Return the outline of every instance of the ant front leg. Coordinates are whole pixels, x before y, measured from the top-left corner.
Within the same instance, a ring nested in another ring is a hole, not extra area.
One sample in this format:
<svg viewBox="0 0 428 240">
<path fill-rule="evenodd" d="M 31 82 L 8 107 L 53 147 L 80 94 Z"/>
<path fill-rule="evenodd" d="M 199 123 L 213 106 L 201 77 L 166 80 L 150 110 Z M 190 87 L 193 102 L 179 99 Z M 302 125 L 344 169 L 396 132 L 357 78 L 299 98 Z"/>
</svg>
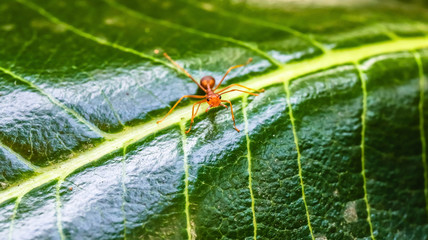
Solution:
<svg viewBox="0 0 428 240">
<path fill-rule="evenodd" d="M 241 132 L 239 131 L 241 130 L 237 129 L 234 116 L 232 104 L 229 100 L 221 100 L 221 102 L 226 102 L 230 104 L 232 118 L 235 130 L 238 132 Z"/>
<path fill-rule="evenodd" d="M 252 61 L 252 58 L 249 58 L 247 62 L 247 63 L 239 65 L 238 65 L 231 67 L 227 70 L 225 74 L 218 84 L 213 90 L 214 91 L 219 87 L 228 74 L 231 70 L 237 68 L 242 67 L 248 64 Z"/>
<path fill-rule="evenodd" d="M 205 96 L 191 95 L 186 95 L 182 96 L 170 110 L 161 120 L 157 121 L 157 125 L 158 124 L 164 120 L 175 108 L 182 100 L 184 98 L 205 98 Z"/>
<path fill-rule="evenodd" d="M 192 115 L 190 124 L 189 129 L 185 132 L 186 134 L 190 132 L 192 125 L 193 121 L 194 123 L 194 118 L 197 114 L 197 113 L 199 110 L 201 104 L 207 100 L 202 100 L 197 102 L 193 105 L 192 110 Z M 199 104 L 196 110 L 196 112 L 194 112 L 195 105 L 196 105 Z"/>
<path fill-rule="evenodd" d="M 250 88 L 247 87 L 239 84 L 232 84 L 222 89 L 218 92 L 216 93 L 221 93 L 226 90 L 232 87 L 236 87 L 235 86 L 244 88 L 251 91 L 262 92 L 264 92 L 264 89 L 258 90 Z"/>
<path fill-rule="evenodd" d="M 259 94 L 254 93 L 238 89 L 233 89 L 228 91 L 227 91 L 220 94 L 221 95 L 225 94 L 230 92 L 237 91 L 249 94 L 255 96 L 259 96 Z"/>
<path fill-rule="evenodd" d="M 209 105 L 205 112 L 206 113 L 208 113 L 209 109 L 210 111 L 211 106 Z"/>
</svg>

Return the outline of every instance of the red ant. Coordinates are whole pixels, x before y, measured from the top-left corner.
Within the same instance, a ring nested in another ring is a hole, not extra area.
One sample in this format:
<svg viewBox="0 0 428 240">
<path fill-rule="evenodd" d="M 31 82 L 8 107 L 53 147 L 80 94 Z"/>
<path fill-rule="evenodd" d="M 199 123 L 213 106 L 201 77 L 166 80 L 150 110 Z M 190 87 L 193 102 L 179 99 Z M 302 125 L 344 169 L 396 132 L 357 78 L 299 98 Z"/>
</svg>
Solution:
<svg viewBox="0 0 428 240">
<path fill-rule="evenodd" d="M 164 53 L 164 56 L 172 63 L 181 70 L 199 86 L 207 95 L 202 96 L 198 95 L 186 95 L 180 98 L 176 103 L 164 117 L 164 118 L 157 122 L 158 124 L 164 120 L 174 109 L 180 102 L 184 98 L 206 98 L 193 104 L 191 122 L 189 128 L 186 132 L 186 135 L 191 129 L 192 124 L 201 104 L 207 102 L 209 106 L 206 110 L 207 113 L 210 108 L 221 106 L 228 108 L 226 105 L 222 104 L 222 102 L 226 102 L 230 104 L 231 110 L 232 118 L 235 130 L 239 132 L 241 131 L 236 127 L 232 104 L 229 100 L 221 100 L 221 95 L 231 92 L 236 91 L 247 93 L 251 95 L 258 96 L 258 94 L 238 89 L 232 89 L 225 92 L 224 91 L 232 87 L 236 86 L 255 91 L 260 92 L 264 92 L 264 90 L 257 90 L 246 87 L 239 84 L 232 84 L 222 89 L 216 93 L 215 92 L 221 84 L 227 75 L 232 69 L 244 66 L 248 64 L 253 60 L 250 57 L 246 64 L 237 65 L 229 68 L 217 86 L 214 89 L 215 83 L 215 79 L 211 76 L 203 76 L 199 83 L 184 69 L 169 57 L 167 53 Z M 196 105 L 197 105 L 196 113 L 194 110 Z"/>
</svg>

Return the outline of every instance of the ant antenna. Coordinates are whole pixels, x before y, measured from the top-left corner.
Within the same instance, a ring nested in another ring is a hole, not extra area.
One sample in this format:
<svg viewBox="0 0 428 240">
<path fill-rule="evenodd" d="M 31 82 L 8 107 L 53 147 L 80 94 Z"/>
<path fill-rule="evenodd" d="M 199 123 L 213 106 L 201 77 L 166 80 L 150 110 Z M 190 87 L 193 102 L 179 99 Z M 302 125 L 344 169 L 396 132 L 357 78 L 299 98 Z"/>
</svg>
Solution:
<svg viewBox="0 0 428 240">
<path fill-rule="evenodd" d="M 247 62 L 244 64 L 233 66 L 228 69 L 223 77 L 220 81 L 219 84 L 212 90 L 214 91 L 220 86 L 222 82 L 231 70 L 237 68 L 242 67 L 248 64 L 252 61 L 252 58 L 249 58 Z"/>
<path fill-rule="evenodd" d="M 190 78 L 205 92 L 207 92 L 206 89 L 201 86 L 188 72 L 174 61 L 171 59 L 169 55 L 165 52 L 162 54 L 173 64 L 178 68 L 181 70 Z"/>
</svg>

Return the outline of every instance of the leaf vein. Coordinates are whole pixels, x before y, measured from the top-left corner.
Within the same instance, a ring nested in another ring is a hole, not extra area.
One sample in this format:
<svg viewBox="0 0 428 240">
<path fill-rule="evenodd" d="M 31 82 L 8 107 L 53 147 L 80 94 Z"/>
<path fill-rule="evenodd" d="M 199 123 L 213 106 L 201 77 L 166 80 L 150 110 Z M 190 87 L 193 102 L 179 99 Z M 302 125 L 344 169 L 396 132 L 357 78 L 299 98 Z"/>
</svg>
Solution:
<svg viewBox="0 0 428 240">
<path fill-rule="evenodd" d="M 30 81 L 29 81 L 9 70 L 2 67 L 0 67 L 0 71 L 1 71 L 19 81 L 29 86 L 33 89 L 37 90 L 40 94 L 48 98 L 50 102 L 51 102 L 59 107 L 69 114 L 73 116 L 79 121 L 87 126 L 88 128 L 102 136 L 108 139 L 110 135 L 106 133 L 97 128 L 97 127 L 88 121 L 82 116 L 78 113 L 72 109 L 68 107 L 62 103 L 57 99 L 51 95 L 46 92 L 41 88 Z"/>
<path fill-rule="evenodd" d="M 21 48 L 16 55 L 14 60 L 11 64 L 9 68 L 10 69 L 12 69 L 14 67 L 18 60 L 22 55 L 25 50 L 36 40 L 37 36 L 37 32 L 35 31 L 34 30 L 32 37 L 27 41 L 23 44 Z"/>
<path fill-rule="evenodd" d="M 189 208 L 190 204 L 188 188 L 189 184 L 189 171 L 188 158 L 186 148 L 187 139 L 185 131 L 186 131 L 185 127 L 185 123 L 184 120 L 180 121 L 181 139 L 182 143 L 183 155 L 183 166 L 185 175 L 184 178 L 184 189 L 183 193 L 185 198 L 185 207 L 186 223 L 186 227 L 188 238 L 190 240 L 192 240 L 192 232 L 190 220 L 190 215 Z"/>
<path fill-rule="evenodd" d="M 248 122 L 246 108 L 248 104 L 247 103 L 247 95 L 246 95 L 242 97 L 242 107 L 244 119 L 245 127 L 246 142 L 247 150 L 248 173 L 248 187 L 250 192 L 251 202 L 251 208 L 253 221 L 254 235 L 254 240 L 258 239 L 257 238 L 257 225 L 255 209 L 255 200 L 252 187 L 252 160 L 251 155 L 250 144 L 251 144 L 248 132 Z"/>
<path fill-rule="evenodd" d="M 21 162 L 33 170 L 33 171 L 38 172 L 40 171 L 40 168 L 37 166 L 33 164 L 28 160 L 23 157 L 19 154 L 12 150 L 12 149 L 5 145 L 0 141 L 0 147 L 4 148 L 6 151 L 14 156 Z"/>
<path fill-rule="evenodd" d="M 418 66 L 419 76 L 420 97 L 418 106 L 419 110 L 419 125 L 421 145 L 422 153 L 421 152 L 422 159 L 422 163 L 424 171 L 424 185 L 425 205 L 427 217 L 428 217 L 428 167 L 426 157 L 426 144 L 424 124 L 424 102 L 425 80 L 426 82 L 425 76 L 423 70 L 423 66 L 420 54 L 414 50 L 413 54 L 416 62 Z"/>
<path fill-rule="evenodd" d="M 60 193 L 61 186 L 64 180 L 63 179 L 59 179 L 56 186 L 56 206 L 57 224 L 58 232 L 61 240 L 65 240 L 65 236 L 63 232 L 61 209 L 62 205 Z"/>
<path fill-rule="evenodd" d="M 123 228 L 124 228 L 123 232 L 123 236 L 124 240 L 126 240 L 127 236 L 126 234 L 127 232 L 127 224 L 126 213 L 125 209 L 126 201 L 127 189 L 125 184 L 126 172 L 126 158 L 127 146 L 126 144 L 123 148 L 122 167 L 122 202 L 121 209 L 123 217 Z"/>
<path fill-rule="evenodd" d="M 284 84 L 286 94 L 288 109 L 288 113 L 289 115 L 292 128 L 294 139 L 297 155 L 298 171 L 302 193 L 302 198 L 305 208 L 307 220 L 307 224 L 311 235 L 312 240 L 315 240 L 310 220 L 310 216 L 308 206 L 306 202 L 305 189 L 303 178 L 301 162 L 301 156 L 298 139 L 297 132 L 294 120 L 292 108 L 290 101 L 289 81 L 285 81 Z"/>
<path fill-rule="evenodd" d="M 210 39 L 214 39 L 235 44 L 248 49 L 254 52 L 268 60 L 270 62 L 278 67 L 282 67 L 282 64 L 262 50 L 250 43 L 232 38 L 219 35 L 211 33 L 205 32 L 189 27 L 167 21 L 167 20 L 156 19 L 152 18 L 134 10 L 128 8 L 120 4 L 113 0 L 104 0 L 113 7 L 118 9 L 131 16 L 167 27 L 182 31 L 199 36 Z"/>
<path fill-rule="evenodd" d="M 63 178 L 82 166 L 95 161 L 101 157 L 122 148 L 125 142 L 133 143 L 147 136 L 180 122 L 182 118 L 189 119 L 188 111 L 191 111 L 191 104 L 177 109 L 170 117 L 157 126 L 155 119 L 140 125 L 127 128 L 120 133 L 110 134 L 111 140 L 103 142 L 96 147 L 82 153 L 74 158 L 40 169 L 40 174 L 27 179 L 23 182 L 16 183 L 7 189 L 0 192 L 0 203 L 5 202 L 6 200 L 18 197 L 35 188 L 60 177 Z M 334 50 L 322 56 L 289 64 L 287 69 L 280 69 L 265 75 L 252 78 L 252 79 L 242 83 L 251 88 L 257 89 L 266 87 L 322 69 L 363 59 L 375 55 L 416 49 L 428 47 L 428 37 L 414 37 L 414 38 L 371 44 L 354 48 L 338 50 Z M 232 100 L 242 96 L 242 93 L 230 93 L 229 98 Z"/>
<path fill-rule="evenodd" d="M 78 35 L 89 40 L 91 40 L 100 44 L 114 48 L 124 52 L 130 53 L 141 57 L 142 58 L 147 59 L 155 63 L 158 63 L 178 71 L 179 72 L 181 71 L 170 64 L 166 62 L 153 57 L 131 48 L 126 47 L 116 43 L 113 43 L 105 39 L 95 36 L 80 29 L 74 26 L 62 21 L 35 3 L 29 2 L 26 0 L 16 0 L 16 1 L 33 10 L 45 17 L 52 22 L 62 26 L 65 28 Z"/>
<path fill-rule="evenodd" d="M 369 223 L 371 239 L 375 240 L 371 218 L 371 210 L 368 198 L 367 189 L 367 182 L 365 172 L 365 137 L 366 127 L 367 105 L 367 98 L 366 79 L 359 63 L 357 62 L 353 62 L 358 72 L 359 78 L 361 82 L 361 87 L 363 98 L 362 103 L 361 126 L 362 124 L 361 135 L 361 142 L 360 146 L 361 150 L 361 168 L 362 166 L 361 174 L 363 178 L 364 202 L 365 200 L 367 215 L 367 222 Z"/>
<path fill-rule="evenodd" d="M 13 213 L 11 217 L 11 221 L 9 231 L 9 240 L 12 240 L 13 238 L 13 233 L 15 220 L 16 216 L 19 206 L 20 203 L 22 199 L 22 197 L 18 197 L 15 201 L 15 205 L 13 211 Z"/>
<path fill-rule="evenodd" d="M 124 125 L 120 117 L 115 109 L 112 104 L 108 97 L 102 89 L 101 92 L 103 96 L 107 103 L 107 105 L 111 110 L 116 118 L 119 124 L 123 127 L 124 127 Z"/>
<path fill-rule="evenodd" d="M 250 18 L 246 16 L 241 15 L 235 12 L 230 12 L 226 10 L 216 6 L 210 5 L 210 8 L 212 7 L 216 9 L 209 9 L 213 12 L 217 13 L 217 14 L 238 19 L 242 21 L 254 24 L 265 27 L 282 31 L 289 33 L 296 37 L 306 40 L 319 49 L 324 53 L 331 51 L 326 48 L 323 44 L 319 42 L 310 35 L 301 32 L 297 30 L 290 27 L 274 23 L 257 18 L 252 17 Z M 205 4 L 195 1 L 190 1 L 193 5 L 199 8 L 205 10 L 209 10 L 203 5 Z"/>
</svg>

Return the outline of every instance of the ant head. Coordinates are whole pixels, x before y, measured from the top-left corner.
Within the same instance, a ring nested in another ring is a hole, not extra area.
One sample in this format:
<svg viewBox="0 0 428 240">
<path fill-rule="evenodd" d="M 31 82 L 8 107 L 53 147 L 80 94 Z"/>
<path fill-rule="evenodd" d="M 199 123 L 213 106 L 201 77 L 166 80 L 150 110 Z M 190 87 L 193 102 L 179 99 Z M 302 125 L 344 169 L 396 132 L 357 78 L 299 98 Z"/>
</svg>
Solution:
<svg viewBox="0 0 428 240">
<path fill-rule="evenodd" d="M 205 76 L 201 78 L 200 83 L 203 88 L 208 89 L 213 89 L 215 84 L 215 79 L 211 76 Z"/>
<path fill-rule="evenodd" d="M 220 105 L 221 103 L 221 96 L 218 94 L 211 94 L 206 96 L 208 97 L 206 98 L 207 102 L 208 103 L 210 107 L 216 107 Z"/>
</svg>

